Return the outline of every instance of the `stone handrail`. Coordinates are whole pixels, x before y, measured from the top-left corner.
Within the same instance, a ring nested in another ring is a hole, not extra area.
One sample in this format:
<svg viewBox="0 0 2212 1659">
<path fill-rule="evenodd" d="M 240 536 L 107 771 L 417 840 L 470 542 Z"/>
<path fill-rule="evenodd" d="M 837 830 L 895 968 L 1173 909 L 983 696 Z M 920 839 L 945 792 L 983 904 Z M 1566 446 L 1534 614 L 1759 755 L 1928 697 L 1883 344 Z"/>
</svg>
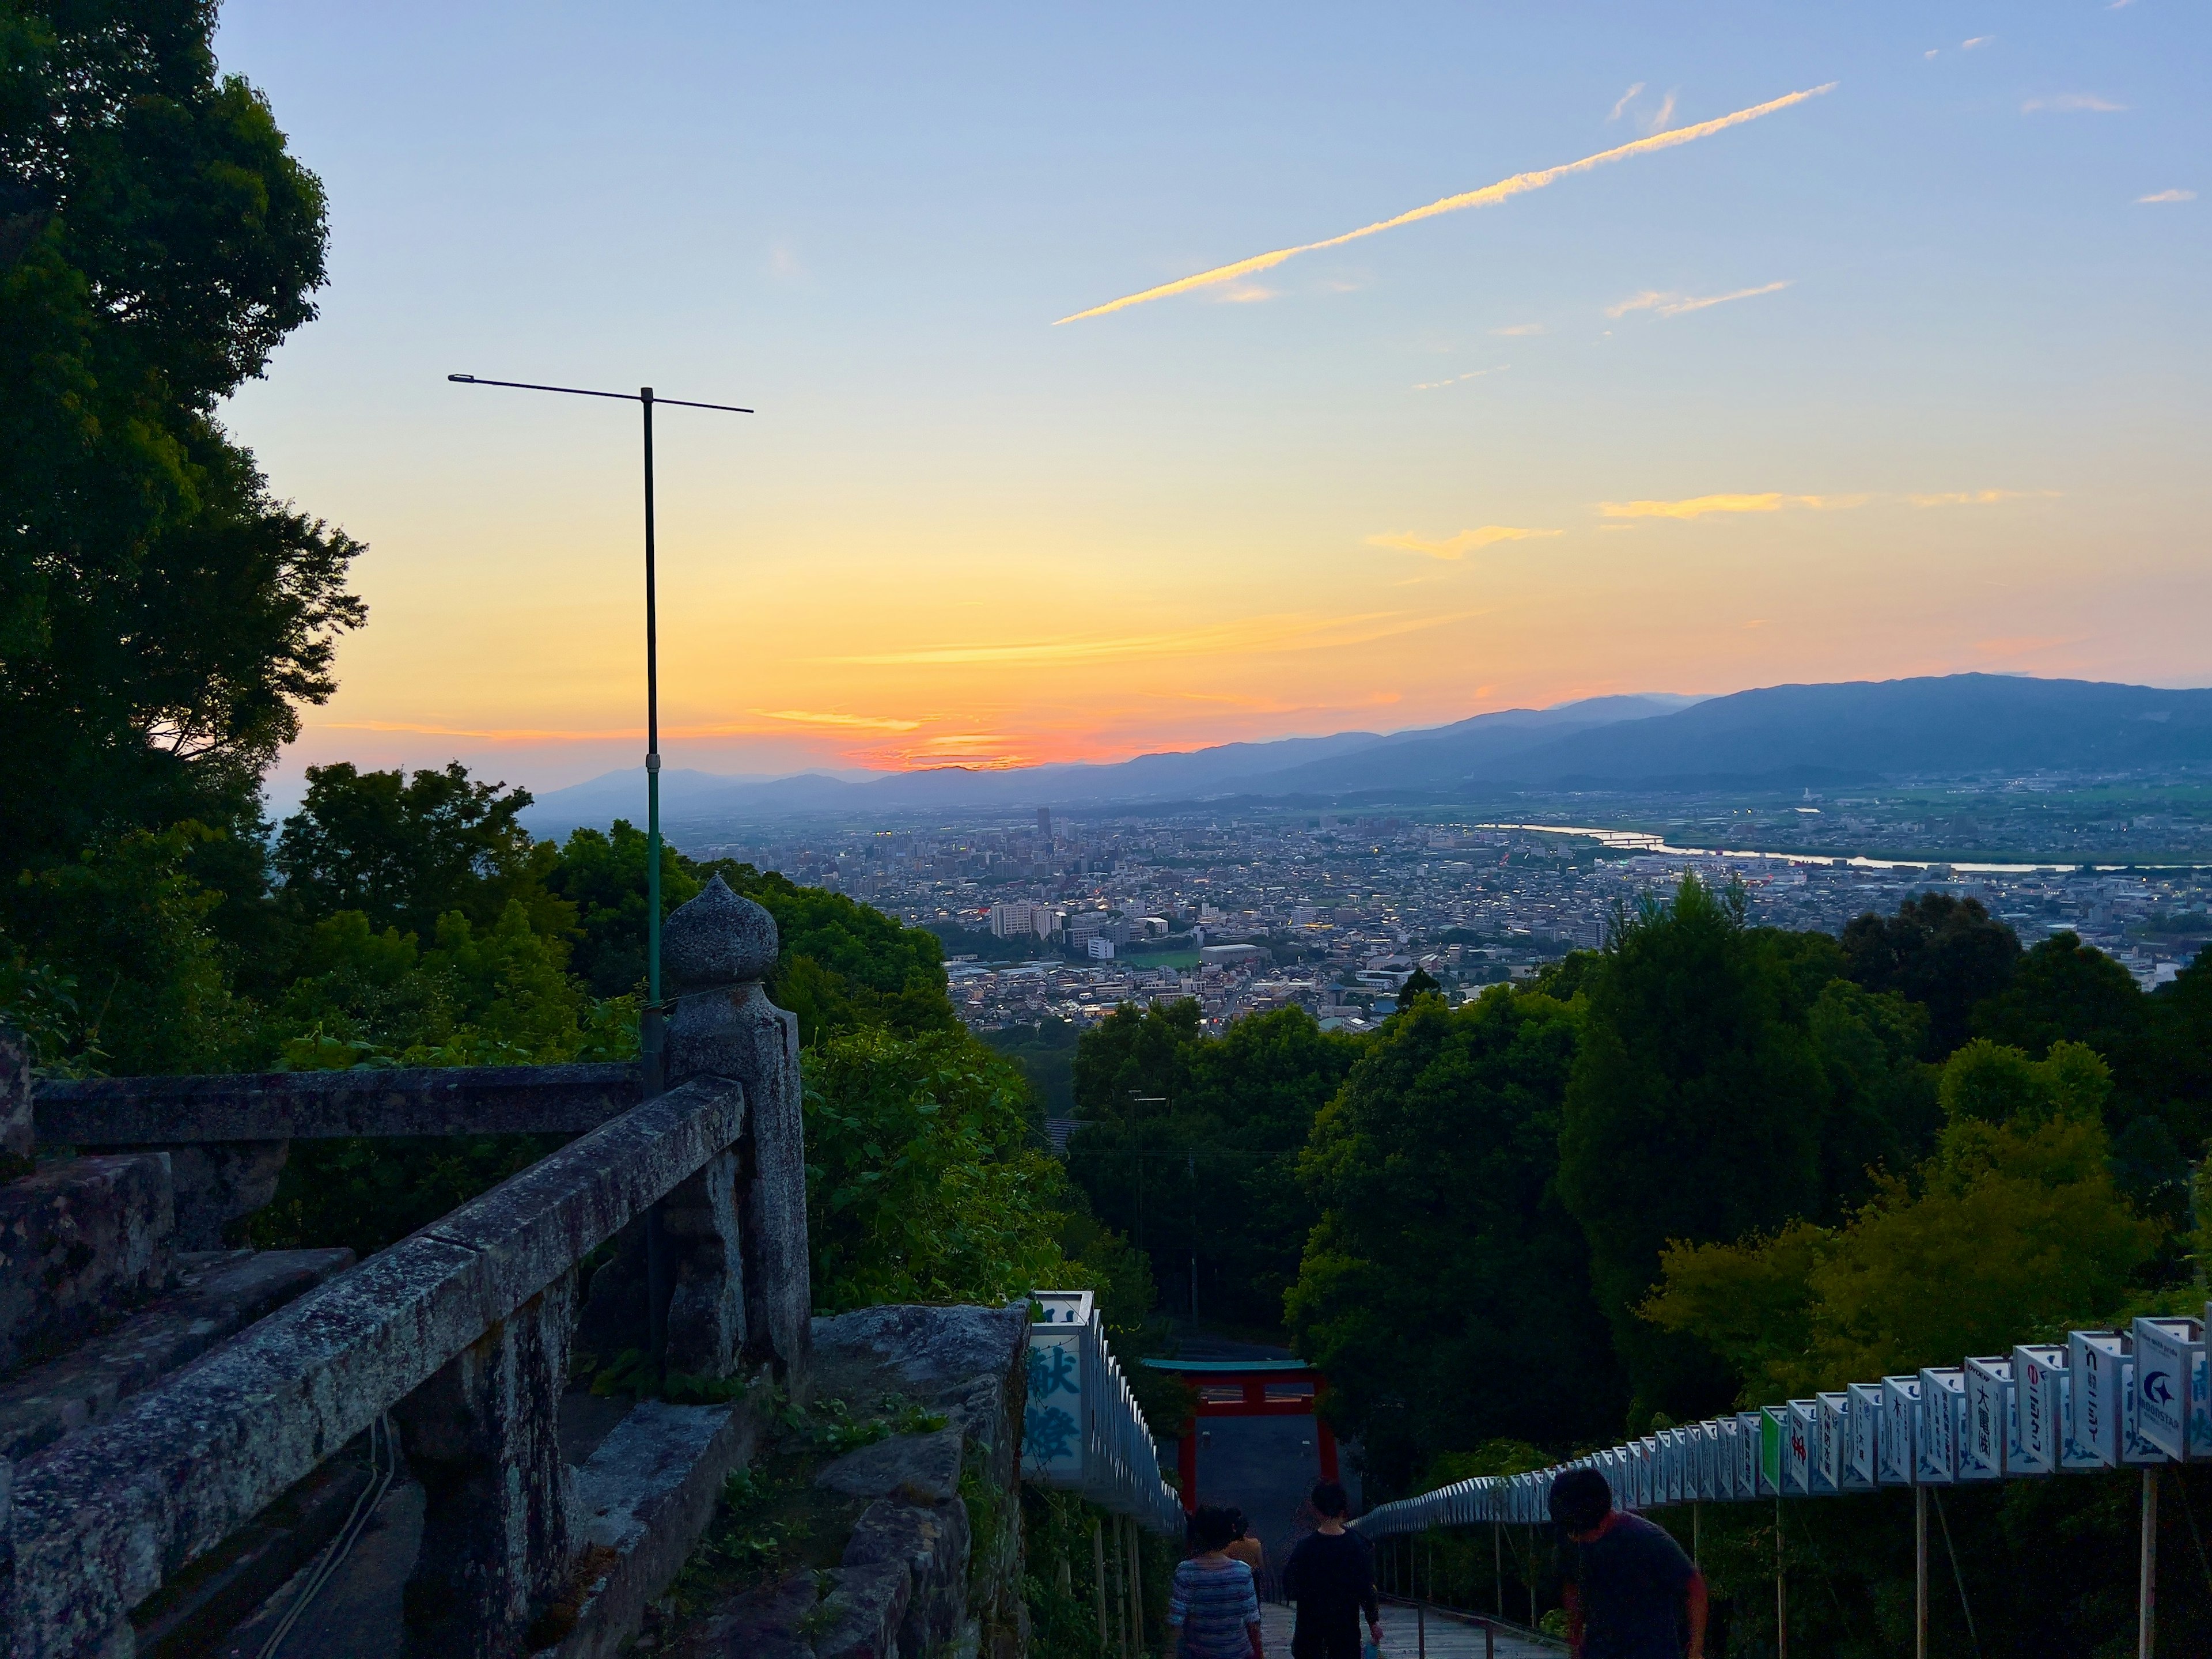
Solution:
<svg viewBox="0 0 2212 1659">
<path fill-rule="evenodd" d="M 760 983 L 777 956 L 773 920 L 717 880 L 668 919 L 662 959 L 677 999 L 665 1042 L 669 1091 L 641 1103 L 637 1068 L 617 1066 L 124 1079 L 40 1086 L 33 1113 L 15 1112 L 3 1150 L 17 1155 L 34 1115 L 38 1141 L 85 1151 L 155 1148 L 177 1180 L 176 1233 L 213 1242 L 224 1222 L 267 1202 L 293 1137 L 534 1131 L 580 1136 L 494 1189 L 305 1295 L 90 1425 L 0 1473 L 0 1649 L 12 1659 L 112 1659 L 131 1652 L 131 1611 L 388 1412 L 426 1499 L 422 1541 L 410 1589 L 410 1639 L 415 1652 L 495 1656 L 518 1652 L 535 1620 L 574 1588 L 584 1543 L 558 1421 L 578 1316 L 611 1346 L 653 1345 L 670 1369 L 706 1377 L 772 1378 L 803 1395 L 808 1382 L 811 1304 L 795 1017 L 770 1005 Z M 622 1242 L 579 1309 L 579 1264 L 610 1239 Z"/>
<path fill-rule="evenodd" d="M 33 1099 L 37 1144 L 79 1149 L 177 1146 L 317 1138 L 584 1132 L 597 1127 L 638 1103 L 642 1073 L 636 1061 L 564 1066 L 399 1068 L 184 1077 L 129 1077 L 40 1083 Z"/>
<path fill-rule="evenodd" d="M 321 1462 L 459 1358 L 455 1399 L 439 1405 L 474 1417 L 477 1392 L 525 1401 L 531 1408 L 484 1428 L 503 1443 L 475 1449 L 520 1473 L 519 1491 L 489 1495 L 500 1504 L 519 1502 L 538 1542 L 507 1566 L 505 1596 L 527 1606 L 555 1588 L 568 1561 L 564 1471 L 552 1426 L 566 1368 L 577 1261 L 733 1144 L 743 1125 L 743 1091 L 720 1080 L 697 1079 L 639 1107 L 276 1314 L 198 1365 L 136 1400 L 112 1421 L 69 1437 L 18 1472 L 15 1490 L 15 1651 L 25 1659 L 88 1651 L 168 1577 L 214 1547 Z M 459 1532 L 496 1528 L 502 1516 L 460 1516 Z M 483 1540 L 502 1557 L 504 1539 Z"/>
</svg>

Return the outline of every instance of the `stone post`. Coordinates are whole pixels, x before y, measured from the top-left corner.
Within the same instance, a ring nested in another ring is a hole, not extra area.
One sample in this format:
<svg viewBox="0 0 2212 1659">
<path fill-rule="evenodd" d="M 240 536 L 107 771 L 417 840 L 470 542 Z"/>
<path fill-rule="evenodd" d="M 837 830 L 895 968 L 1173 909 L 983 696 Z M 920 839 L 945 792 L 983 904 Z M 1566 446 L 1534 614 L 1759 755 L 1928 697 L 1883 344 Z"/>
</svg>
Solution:
<svg viewBox="0 0 2212 1659">
<path fill-rule="evenodd" d="M 275 1139 L 166 1146 L 171 1158 L 178 1248 L 188 1250 L 215 1250 L 223 1248 L 223 1229 L 231 1221 L 252 1213 L 271 1202 L 289 1153 L 289 1140 Z"/>
<path fill-rule="evenodd" d="M 742 1356 L 747 1365 L 768 1363 L 794 1394 L 803 1395 L 807 1380 L 811 1303 L 797 1019 L 769 1001 L 761 983 L 775 964 L 779 944 L 774 920 L 763 908 L 735 894 L 718 875 L 700 895 L 672 914 L 663 931 L 663 975 L 678 1000 L 667 1038 L 669 1085 L 705 1073 L 742 1084 L 746 1096 L 745 1127 L 731 1173 L 736 1183 L 739 1274 L 724 1274 L 719 1287 L 702 1271 L 688 1295 L 681 1267 L 670 1322 L 672 1364 L 678 1347 L 678 1308 L 696 1330 L 713 1330 L 733 1277 L 743 1302 Z M 720 1213 L 719 1192 L 709 1204 L 687 1199 L 678 1206 L 701 1216 Z M 704 1268 L 703 1232 L 688 1232 L 694 1261 Z M 719 1337 L 684 1339 L 710 1351 Z M 719 1227 L 704 1230 L 720 1241 Z"/>
<path fill-rule="evenodd" d="M 410 1653 L 441 1659 L 501 1659 L 524 1650 L 532 1620 L 568 1585 L 579 1540 L 569 1468 L 559 1439 L 559 1406 L 566 1385 L 577 1282 L 573 1270 L 480 1338 L 401 1402 L 395 1411 L 408 1463 L 426 1492 L 426 1510 L 418 1557 L 404 1598 Z"/>
<path fill-rule="evenodd" d="M 27 1170 L 34 1148 L 34 1133 L 27 1044 L 14 1030 L 0 1025 L 0 1179 L 8 1179 Z"/>
</svg>

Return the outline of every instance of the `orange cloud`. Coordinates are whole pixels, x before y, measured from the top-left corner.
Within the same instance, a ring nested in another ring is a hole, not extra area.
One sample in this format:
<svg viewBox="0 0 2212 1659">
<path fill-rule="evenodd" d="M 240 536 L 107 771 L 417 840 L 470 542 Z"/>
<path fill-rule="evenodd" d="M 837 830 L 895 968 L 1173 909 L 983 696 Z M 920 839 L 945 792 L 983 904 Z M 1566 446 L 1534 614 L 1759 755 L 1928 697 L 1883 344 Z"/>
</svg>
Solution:
<svg viewBox="0 0 2212 1659">
<path fill-rule="evenodd" d="M 1695 520 L 1709 514 L 1771 513 L 1787 509 L 1836 510 L 1863 506 L 1868 498 L 1864 495 L 1830 496 L 1770 493 L 1755 494 L 1716 494 L 1676 501 L 1648 500 L 1601 502 L 1599 509 L 1605 518 Z"/>
<path fill-rule="evenodd" d="M 989 663 L 1059 663 L 1206 654 L 1298 651 L 1345 647 L 1437 627 L 1484 613 L 1472 611 L 1438 616 L 1420 616 L 1401 611 L 1368 612 L 1346 617 L 1305 613 L 1255 617 L 1197 629 L 1133 635 L 952 645 L 817 659 L 827 663 L 859 665 L 959 665 Z"/>
<path fill-rule="evenodd" d="M 2050 490 L 2025 491 L 1995 489 L 1985 489 L 1978 490 L 1911 495 L 1907 498 L 1913 506 L 1922 507 L 1961 505 L 1987 505 L 2031 495 L 2054 497 L 2060 492 Z"/>
<path fill-rule="evenodd" d="M 860 715 L 830 712 L 754 710 L 766 718 L 801 725 L 836 728 L 857 728 L 892 732 L 905 732 L 917 729 L 923 722 L 919 720 Z"/>
<path fill-rule="evenodd" d="M 1560 530 L 1517 527 L 1492 525 L 1463 531 L 1442 540 L 1426 540 L 1410 532 L 1378 533 L 1364 538 L 1367 545 L 1415 553 L 1443 560 L 1460 560 L 1468 553 L 1502 542 L 1560 536 Z"/>
</svg>

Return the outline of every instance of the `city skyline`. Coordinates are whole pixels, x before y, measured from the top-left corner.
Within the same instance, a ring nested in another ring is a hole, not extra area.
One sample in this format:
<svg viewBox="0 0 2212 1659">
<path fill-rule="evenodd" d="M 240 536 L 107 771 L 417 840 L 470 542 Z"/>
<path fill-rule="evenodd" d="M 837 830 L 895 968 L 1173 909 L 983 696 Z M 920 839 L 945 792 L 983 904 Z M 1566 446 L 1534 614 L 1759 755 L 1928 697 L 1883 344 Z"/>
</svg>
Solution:
<svg viewBox="0 0 2212 1659">
<path fill-rule="evenodd" d="M 451 757 L 542 789 L 634 764 L 641 744 L 635 429 L 617 410 L 496 402 L 445 385 L 457 371 L 757 404 L 740 430 L 672 414 L 659 424 L 665 748 L 669 765 L 732 773 L 1089 760 L 1342 729 L 1395 730 L 1610 692 L 1723 693 L 1760 684 L 1985 670 L 2185 685 L 2207 683 L 2203 352 L 2203 17 L 2146 0 L 2127 6 L 1879 8 L 1844 17 L 1778 17 L 1749 7 L 1602 9 L 1578 18 L 1412 9 L 1352 25 L 1323 12 L 1036 17 L 1009 9 L 799 18 L 673 5 L 639 19 L 234 3 L 218 37 L 223 63 L 265 92 L 332 203 L 332 280 L 313 322 L 224 413 L 273 485 L 370 544 L 356 577 L 374 612 L 286 763 L 438 764 Z"/>
</svg>

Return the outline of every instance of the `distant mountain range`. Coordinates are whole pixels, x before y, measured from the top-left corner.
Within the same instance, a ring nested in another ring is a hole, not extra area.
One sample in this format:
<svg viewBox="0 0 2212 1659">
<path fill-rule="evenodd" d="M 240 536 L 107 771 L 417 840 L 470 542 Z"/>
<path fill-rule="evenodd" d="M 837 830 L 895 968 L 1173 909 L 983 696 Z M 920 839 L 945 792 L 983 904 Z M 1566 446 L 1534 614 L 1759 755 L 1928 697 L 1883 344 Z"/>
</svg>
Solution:
<svg viewBox="0 0 2212 1659">
<path fill-rule="evenodd" d="M 1482 714 L 1449 726 L 1387 734 L 1354 732 L 1148 755 L 1111 765 L 1063 764 L 1004 770 L 944 769 L 857 778 L 810 773 L 766 781 L 689 771 L 663 773 L 663 815 L 671 823 L 809 814 L 1041 805 L 1078 807 L 1254 797 L 1370 802 L 1431 800 L 1513 788 L 1677 789 L 1847 784 L 1880 780 L 2049 772 L 2161 773 L 2212 765 L 2212 692 L 1978 673 L 1888 681 L 1776 686 L 1705 699 L 1667 694 L 1614 696 Z M 543 795 L 524 817 L 540 834 L 643 816 L 642 778 L 626 770 Z"/>
</svg>

